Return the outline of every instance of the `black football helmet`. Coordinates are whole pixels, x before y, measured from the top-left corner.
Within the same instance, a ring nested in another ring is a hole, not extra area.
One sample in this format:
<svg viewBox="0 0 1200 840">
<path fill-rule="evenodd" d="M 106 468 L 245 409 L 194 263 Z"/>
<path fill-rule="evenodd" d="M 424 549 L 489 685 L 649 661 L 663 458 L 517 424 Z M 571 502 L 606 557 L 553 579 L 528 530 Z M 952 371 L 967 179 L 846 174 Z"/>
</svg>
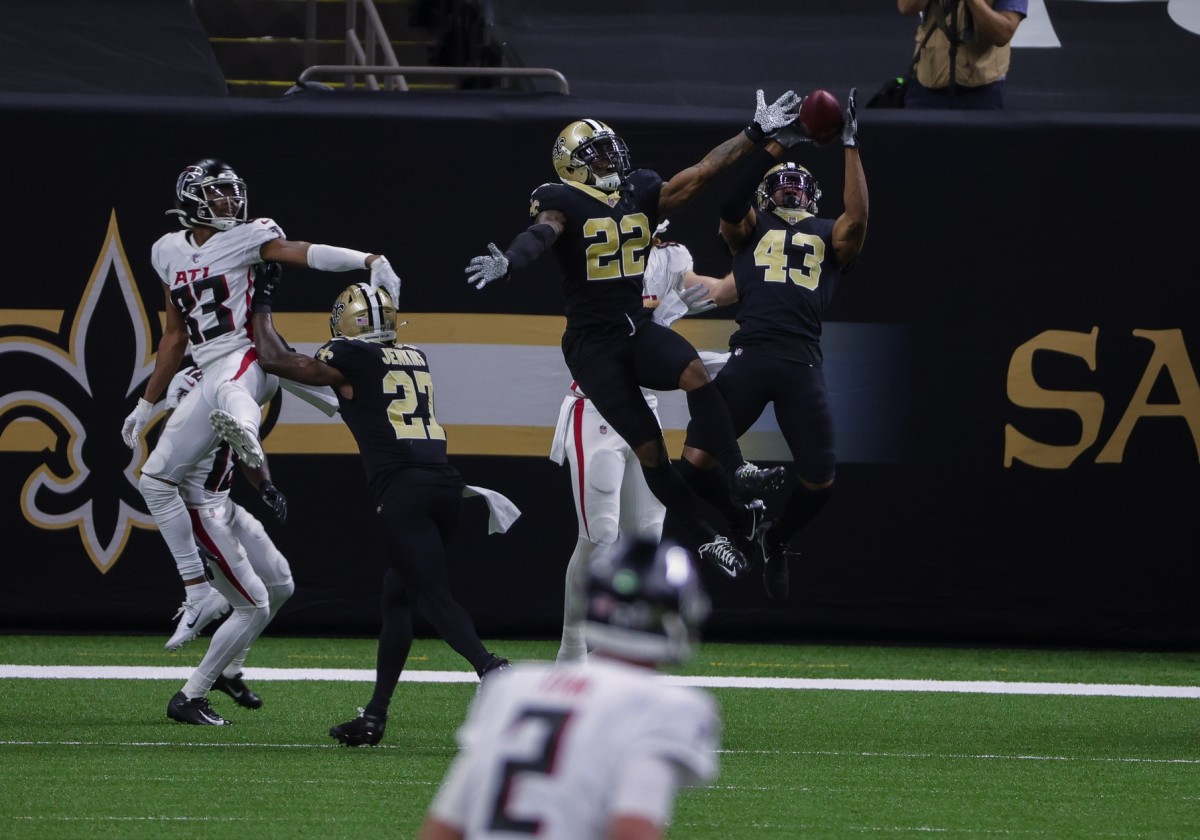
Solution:
<svg viewBox="0 0 1200 840">
<path fill-rule="evenodd" d="M 591 561 L 585 595 L 586 602 L 584 633 L 590 648 L 620 657 L 641 662 L 682 662 L 689 657 L 701 624 L 709 614 L 710 602 L 702 587 L 689 550 L 669 541 L 657 542 L 627 536 L 612 545 L 598 549 Z"/>
<path fill-rule="evenodd" d="M 575 182 L 589 185 L 604 191 L 612 191 L 618 189 L 632 169 L 628 150 L 624 141 L 605 123 L 590 118 L 572 122 L 558 136 L 552 150 L 552 158 L 555 169 L 563 182 Z"/>
<path fill-rule="evenodd" d="M 775 165 L 767 172 L 756 191 L 757 206 L 760 211 L 768 212 L 777 208 L 788 209 L 803 209 L 814 216 L 818 212 L 817 201 L 821 196 L 821 192 L 814 176 L 805 168 L 789 161 Z M 787 189 L 782 204 L 776 204 L 772 197 L 779 188 Z"/>
<path fill-rule="evenodd" d="M 176 208 L 167 213 L 178 215 L 180 223 L 186 230 L 198 226 L 207 226 L 221 231 L 230 229 L 248 220 L 248 192 L 246 184 L 229 165 L 222 161 L 210 158 L 199 161 L 187 167 L 178 177 L 175 190 Z"/>
</svg>

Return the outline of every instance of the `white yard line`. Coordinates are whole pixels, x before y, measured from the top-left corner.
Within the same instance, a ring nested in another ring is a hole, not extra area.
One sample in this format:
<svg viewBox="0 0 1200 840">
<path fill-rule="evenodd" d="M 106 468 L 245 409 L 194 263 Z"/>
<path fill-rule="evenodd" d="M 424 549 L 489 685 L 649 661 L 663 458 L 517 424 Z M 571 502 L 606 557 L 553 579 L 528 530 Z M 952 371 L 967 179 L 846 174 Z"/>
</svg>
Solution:
<svg viewBox="0 0 1200 840">
<path fill-rule="evenodd" d="M 958 693 L 1200 699 L 1200 686 L 1136 685 L 1035 682 L 916 680 L 892 679 L 819 679 L 686 676 L 663 676 L 664 680 L 674 684 L 711 688 Z M 56 666 L 0 664 L 0 679 L 116 679 L 153 680 L 186 679 L 192 674 L 193 668 L 177 666 Z M 255 681 L 307 681 L 374 682 L 374 671 L 365 669 L 286 668 L 249 667 L 244 671 L 245 679 Z M 435 683 L 475 683 L 478 678 L 470 671 L 443 671 L 409 670 L 402 674 L 401 681 Z"/>
</svg>

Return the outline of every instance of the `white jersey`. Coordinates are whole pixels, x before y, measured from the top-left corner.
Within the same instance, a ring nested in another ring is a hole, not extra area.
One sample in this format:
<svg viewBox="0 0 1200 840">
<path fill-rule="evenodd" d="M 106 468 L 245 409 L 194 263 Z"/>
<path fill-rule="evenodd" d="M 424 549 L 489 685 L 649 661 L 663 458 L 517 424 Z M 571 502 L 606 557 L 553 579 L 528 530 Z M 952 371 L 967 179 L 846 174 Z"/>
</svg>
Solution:
<svg viewBox="0 0 1200 840">
<path fill-rule="evenodd" d="M 665 305 L 672 309 L 671 303 L 678 300 L 677 290 L 682 286 L 682 277 L 693 270 L 693 258 L 689 250 L 678 242 L 663 242 L 653 247 L 648 255 L 643 277 L 643 306 L 656 309 Z M 655 318 L 666 327 L 686 313 L 686 305 L 682 309 L 677 315 L 673 310 L 668 321 L 660 316 Z"/>
<path fill-rule="evenodd" d="M 614 815 L 631 814 L 646 817 L 661 825 L 668 823 L 675 790 L 659 796 L 632 783 L 639 775 L 629 771 L 648 759 L 670 763 L 678 785 L 698 785 L 716 777 L 720 721 L 714 699 L 702 690 L 668 684 L 654 671 L 597 657 L 585 665 L 520 665 L 489 678 L 478 694 L 458 735 L 460 751 L 430 809 L 435 817 L 463 831 L 466 838 L 509 838 L 516 832 L 549 840 L 601 840 Z"/>
<path fill-rule="evenodd" d="M 250 305 L 253 292 L 253 267 L 263 262 L 260 253 L 262 245 L 274 239 L 285 238 L 282 229 L 270 218 L 260 218 L 214 234 L 202 246 L 196 247 L 187 231 L 182 230 L 164 235 L 153 244 L 151 258 L 154 269 L 169 290 L 169 296 L 187 324 L 192 357 L 197 365 L 206 370 L 217 360 L 252 346 L 252 339 L 248 331 Z"/>
</svg>

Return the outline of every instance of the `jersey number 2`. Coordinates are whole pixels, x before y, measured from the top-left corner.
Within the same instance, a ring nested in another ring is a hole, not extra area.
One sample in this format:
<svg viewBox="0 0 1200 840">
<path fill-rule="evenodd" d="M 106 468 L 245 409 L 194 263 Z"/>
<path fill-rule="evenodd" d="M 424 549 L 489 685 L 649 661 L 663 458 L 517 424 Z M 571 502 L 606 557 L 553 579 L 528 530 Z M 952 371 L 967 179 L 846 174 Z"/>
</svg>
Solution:
<svg viewBox="0 0 1200 840">
<path fill-rule="evenodd" d="M 431 374 L 423 370 L 414 370 L 411 375 L 405 370 L 390 370 L 384 375 L 382 388 L 385 394 L 400 394 L 397 398 L 390 400 L 388 407 L 388 416 L 398 439 L 446 439 L 445 431 L 437 422 L 434 416 L 433 386 Z M 427 396 L 428 420 L 414 416 L 418 408 L 418 390 Z"/>
<path fill-rule="evenodd" d="M 495 798 L 489 830 L 535 835 L 542 826 L 540 820 L 516 818 L 508 813 L 510 795 L 518 774 L 534 773 L 549 776 L 553 770 L 563 731 L 571 713 L 560 709 L 527 709 L 521 712 L 515 723 L 521 725 L 531 721 L 540 723 L 544 729 L 537 746 L 537 753 L 528 759 L 506 761 L 502 770 L 502 780 Z"/>
</svg>

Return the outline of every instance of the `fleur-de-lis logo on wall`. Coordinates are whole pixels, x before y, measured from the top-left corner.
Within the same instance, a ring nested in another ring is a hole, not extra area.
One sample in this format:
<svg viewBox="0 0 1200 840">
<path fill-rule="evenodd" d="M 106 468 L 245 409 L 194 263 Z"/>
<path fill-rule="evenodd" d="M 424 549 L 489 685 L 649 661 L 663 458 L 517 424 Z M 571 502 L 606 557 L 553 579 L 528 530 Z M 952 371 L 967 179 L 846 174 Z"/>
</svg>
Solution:
<svg viewBox="0 0 1200 840">
<path fill-rule="evenodd" d="M 155 529 L 137 489 L 136 471 L 147 454 L 144 440 L 134 452 L 120 440 L 120 428 L 132 405 L 131 396 L 140 392 L 153 366 L 152 327 L 124 252 L 114 211 L 98 259 L 81 296 L 63 278 L 50 276 L 47 281 L 64 286 L 64 299 L 78 303 L 62 313 L 30 312 L 26 323 L 15 323 L 25 311 L 12 311 L 0 323 L 0 380 L 7 384 L 0 399 L 0 459 L 8 459 L 12 452 L 41 453 L 41 462 L 25 480 L 19 496 L 25 520 L 44 529 L 77 529 L 88 556 L 100 572 L 107 572 L 122 553 L 133 527 Z M 0 498 L 12 496 L 12 470 L 5 470 L 0 481 Z"/>
</svg>

